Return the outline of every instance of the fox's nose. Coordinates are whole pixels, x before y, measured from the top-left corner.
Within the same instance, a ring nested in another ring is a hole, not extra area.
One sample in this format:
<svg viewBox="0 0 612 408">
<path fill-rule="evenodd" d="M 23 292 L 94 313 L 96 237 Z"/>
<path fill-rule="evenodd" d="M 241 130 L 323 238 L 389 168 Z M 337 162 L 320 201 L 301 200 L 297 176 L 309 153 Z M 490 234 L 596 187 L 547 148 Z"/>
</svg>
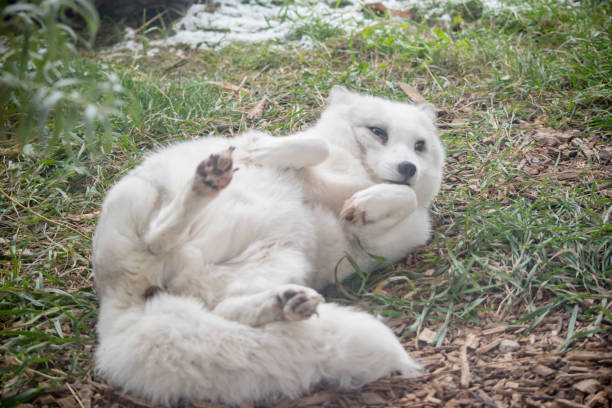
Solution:
<svg viewBox="0 0 612 408">
<path fill-rule="evenodd" d="M 399 173 L 407 177 L 408 178 L 412 177 L 416 172 L 417 168 L 416 167 L 413 163 L 406 161 L 405 161 L 398 164 L 398 169 Z"/>
</svg>

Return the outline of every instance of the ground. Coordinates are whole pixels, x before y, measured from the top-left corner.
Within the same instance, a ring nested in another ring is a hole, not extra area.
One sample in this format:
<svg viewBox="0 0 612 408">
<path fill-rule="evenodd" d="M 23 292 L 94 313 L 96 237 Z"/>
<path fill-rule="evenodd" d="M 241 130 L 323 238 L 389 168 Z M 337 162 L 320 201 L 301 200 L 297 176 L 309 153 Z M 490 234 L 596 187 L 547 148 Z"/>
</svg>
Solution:
<svg viewBox="0 0 612 408">
<path fill-rule="evenodd" d="M 142 55 L 148 43 L 170 36 L 164 27 L 135 29 L 138 53 L 102 48 L 83 50 L 77 73 L 102 78 L 111 71 L 124 89 L 122 111 L 112 119 L 112 146 L 103 153 L 80 151 L 78 142 L 87 129 L 77 122 L 71 136 L 72 156 L 67 146 L 48 149 L 42 137 L 21 150 L 10 136 L 2 141 L 0 161 L 0 383 L 3 406 L 43 407 L 152 406 L 120 392 L 92 374 L 97 304 L 90 262 L 92 233 L 105 191 L 151 148 L 210 134 L 232 135 L 248 128 L 266 130 L 276 135 L 288 134 L 313 123 L 325 103 L 325 96 L 334 84 L 403 101 L 430 100 L 438 109 L 438 124 L 447 152 L 444 183 L 432 209 L 435 224 L 432 241 L 397 265 L 369 274 L 359 273 L 324 292 L 327 300 L 355 305 L 385 318 L 413 356 L 425 364 L 426 374 L 412 379 L 384 378 L 359 390 L 343 391 L 324 385 L 298 401 L 277 401 L 276 407 L 341 406 L 435 407 L 440 406 L 510 406 L 609 407 L 612 394 L 611 288 L 612 110 L 611 10 L 608 2 L 555 3 L 531 1 L 526 8 L 475 13 L 445 5 L 450 20 L 413 10 L 366 9 L 372 16 L 363 26 L 346 31 L 321 20 L 298 26 L 287 37 L 257 44 L 232 43 L 212 49 L 158 49 L 153 56 Z M 187 407 L 213 406 L 203 402 L 182 404 Z"/>
</svg>

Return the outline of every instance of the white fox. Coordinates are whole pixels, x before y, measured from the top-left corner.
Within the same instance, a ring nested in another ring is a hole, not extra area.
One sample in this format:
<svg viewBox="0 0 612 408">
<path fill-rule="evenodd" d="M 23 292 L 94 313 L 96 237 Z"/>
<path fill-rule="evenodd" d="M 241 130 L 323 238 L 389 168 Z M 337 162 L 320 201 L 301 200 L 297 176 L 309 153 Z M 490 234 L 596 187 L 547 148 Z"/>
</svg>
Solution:
<svg viewBox="0 0 612 408">
<path fill-rule="evenodd" d="M 233 405 L 249 402 L 269 402 L 281 397 L 296 398 L 323 381 L 347 388 L 355 388 L 392 373 L 410 375 L 422 367 L 409 356 L 390 329 L 368 313 L 325 302 L 315 290 L 354 272 L 348 261 L 338 262 L 348 254 L 364 271 L 377 266 L 372 253 L 394 262 L 428 240 L 430 233 L 429 207 L 441 184 L 444 152 L 436 132 L 433 106 L 429 104 L 415 106 L 362 95 L 335 86 L 320 120 L 308 130 L 288 137 L 274 137 L 258 132 L 248 132 L 234 138 L 210 137 L 174 145 L 153 154 L 121 180 L 107 194 L 95 234 L 93 258 L 97 290 L 100 300 L 96 372 L 127 392 L 163 405 L 188 400 L 206 400 Z"/>
</svg>

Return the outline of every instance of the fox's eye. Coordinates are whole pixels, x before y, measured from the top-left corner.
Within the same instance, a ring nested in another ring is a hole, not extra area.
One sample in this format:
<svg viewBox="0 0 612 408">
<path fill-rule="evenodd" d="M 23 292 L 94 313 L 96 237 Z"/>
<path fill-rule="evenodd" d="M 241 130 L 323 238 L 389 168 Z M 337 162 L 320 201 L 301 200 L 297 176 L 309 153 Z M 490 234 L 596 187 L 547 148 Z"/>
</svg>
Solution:
<svg viewBox="0 0 612 408">
<path fill-rule="evenodd" d="M 375 135 L 379 138 L 382 143 L 386 143 L 388 140 L 388 136 L 386 131 L 380 128 L 376 127 L 368 127 L 369 130 Z"/>
<path fill-rule="evenodd" d="M 425 141 L 421 140 L 420 140 L 416 142 L 414 147 L 416 152 L 421 152 L 425 151 L 425 147 L 426 147 Z"/>
</svg>

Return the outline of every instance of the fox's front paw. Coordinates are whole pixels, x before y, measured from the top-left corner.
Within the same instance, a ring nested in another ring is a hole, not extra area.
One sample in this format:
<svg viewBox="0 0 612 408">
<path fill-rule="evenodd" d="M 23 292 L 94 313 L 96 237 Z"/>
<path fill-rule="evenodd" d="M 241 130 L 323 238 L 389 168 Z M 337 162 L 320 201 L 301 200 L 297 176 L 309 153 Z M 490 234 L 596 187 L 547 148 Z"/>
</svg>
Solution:
<svg viewBox="0 0 612 408">
<path fill-rule="evenodd" d="M 309 288 L 297 285 L 287 285 L 277 294 L 277 300 L 280 306 L 284 320 L 294 321 L 307 319 L 317 312 L 317 307 L 324 300 L 322 296 L 314 290 Z"/>
<path fill-rule="evenodd" d="M 212 154 L 198 165 L 193 185 L 193 189 L 200 194 L 204 194 L 208 192 L 216 192 L 225 188 L 231 182 L 234 170 L 233 165 L 232 154 L 236 147 L 231 146 L 226 151 L 216 154 Z"/>
<path fill-rule="evenodd" d="M 415 192 L 409 186 L 401 186 L 386 184 L 378 184 L 357 192 L 353 196 L 346 200 L 340 213 L 340 218 L 350 224 L 362 225 L 387 220 L 395 222 L 415 211 L 418 205 Z"/>
</svg>

